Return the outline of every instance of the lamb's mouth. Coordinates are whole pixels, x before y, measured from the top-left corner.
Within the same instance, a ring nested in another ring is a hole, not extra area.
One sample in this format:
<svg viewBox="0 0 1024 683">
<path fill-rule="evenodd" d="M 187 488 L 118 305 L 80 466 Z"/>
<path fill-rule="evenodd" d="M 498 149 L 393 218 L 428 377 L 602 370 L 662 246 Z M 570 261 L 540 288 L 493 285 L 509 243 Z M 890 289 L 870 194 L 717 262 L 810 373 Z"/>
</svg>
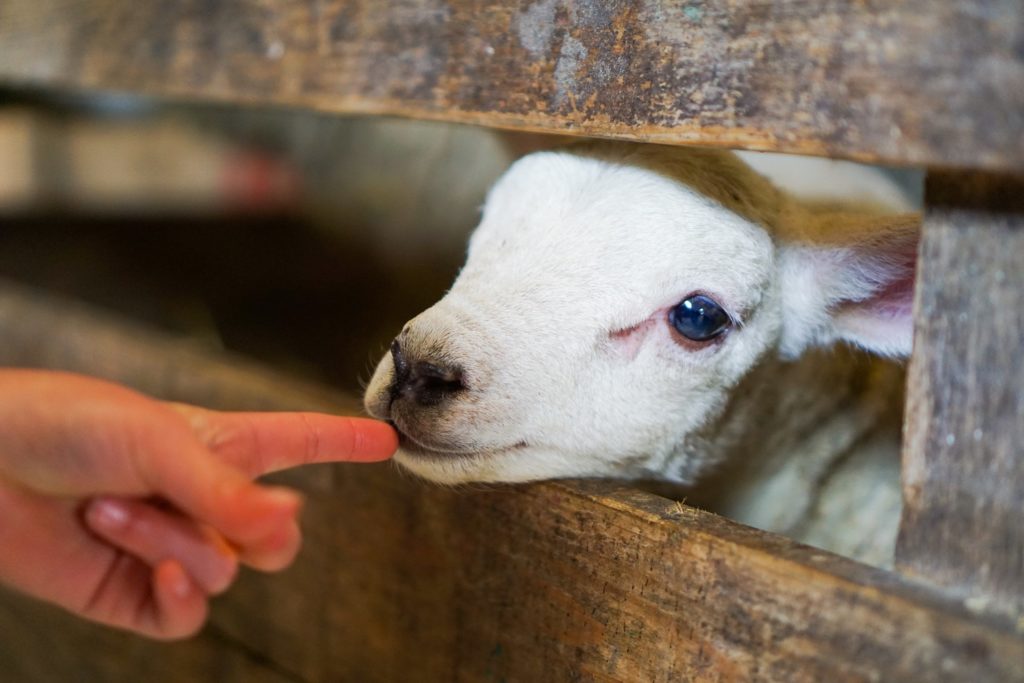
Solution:
<svg viewBox="0 0 1024 683">
<path fill-rule="evenodd" d="M 420 443 L 396 426 L 399 437 L 399 446 L 403 455 L 417 459 L 430 460 L 473 459 L 493 456 L 520 449 L 527 448 L 528 444 L 524 441 L 505 447 L 500 447 L 477 450 L 439 449 L 426 446 Z"/>
</svg>

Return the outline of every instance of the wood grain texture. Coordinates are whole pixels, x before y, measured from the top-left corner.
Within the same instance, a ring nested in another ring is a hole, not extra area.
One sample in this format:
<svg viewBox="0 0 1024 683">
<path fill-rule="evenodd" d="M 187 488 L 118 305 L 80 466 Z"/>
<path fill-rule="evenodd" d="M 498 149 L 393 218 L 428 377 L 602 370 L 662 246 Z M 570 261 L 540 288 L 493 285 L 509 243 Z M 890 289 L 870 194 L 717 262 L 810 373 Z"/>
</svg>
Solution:
<svg viewBox="0 0 1024 683">
<path fill-rule="evenodd" d="M 142 3 L 131 0 L 7 0 L 0 4 L 0 82 L 40 86 L 116 90 L 214 100 L 294 105 L 347 113 L 393 114 L 549 132 L 795 152 L 909 164 L 1024 169 L 1024 13 L 1018 0 L 756 0 L 669 1 L 572 0 L 226 0 L 214 3 L 185 0 Z"/>
<path fill-rule="evenodd" d="M 908 377 L 908 403 L 903 461 L 905 507 L 897 549 L 897 562 L 905 572 L 928 578 L 982 604 L 1024 616 L 1024 321 L 1024 179 L 980 174 L 932 174 L 929 178 L 915 307 L 915 346 Z"/>
<path fill-rule="evenodd" d="M 131 640 L 127 654 L 97 628 L 53 619 L 51 610 L 28 610 L 22 600 L 0 596 L 0 660 L 32 681 L 67 680 L 76 665 L 94 681 L 267 680 L 338 681 L 935 681 L 1024 680 L 1024 636 L 1006 618 L 971 614 L 959 604 L 903 579 L 611 482 L 574 482 L 453 490 L 433 488 L 382 465 L 305 468 L 282 479 L 307 490 L 306 546 L 296 565 L 281 576 L 248 575 L 214 607 L 213 624 L 189 650 Z M 117 378 L 159 395 L 220 405 L 341 410 L 346 406 L 325 394 L 214 354 L 181 350 L 174 343 L 90 311 L 8 285 L 0 288 L 0 362 L 29 366 L 54 364 Z M 216 677 L 201 677 L 209 663 L 206 652 L 225 647 L 224 668 Z M 245 654 L 266 667 L 258 677 L 237 659 Z"/>
</svg>

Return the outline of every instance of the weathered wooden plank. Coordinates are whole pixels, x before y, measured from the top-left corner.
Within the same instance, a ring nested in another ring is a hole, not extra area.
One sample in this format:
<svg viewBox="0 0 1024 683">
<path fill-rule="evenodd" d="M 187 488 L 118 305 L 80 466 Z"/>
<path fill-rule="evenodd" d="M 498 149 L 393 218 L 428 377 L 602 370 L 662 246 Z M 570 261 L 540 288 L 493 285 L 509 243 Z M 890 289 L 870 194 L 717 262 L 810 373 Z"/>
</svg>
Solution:
<svg viewBox="0 0 1024 683">
<path fill-rule="evenodd" d="M 636 491 L 597 484 L 549 484 L 468 495 L 420 488 L 395 478 L 376 478 L 370 486 L 361 476 L 340 480 L 334 497 L 310 501 L 320 512 L 308 520 L 323 544 L 338 543 L 332 569 L 317 584 L 330 599 L 317 614 L 317 626 L 288 638 L 283 626 L 256 634 L 251 622 L 259 616 L 276 625 L 287 622 L 267 615 L 268 606 L 285 604 L 283 588 L 264 581 L 258 591 L 237 594 L 237 608 L 218 623 L 239 638 L 259 637 L 259 646 L 276 653 L 291 639 L 321 637 L 326 655 L 313 677 L 375 681 L 398 680 L 413 667 L 427 680 L 602 680 L 606 681 L 745 680 L 816 681 L 1024 679 L 1024 642 L 1019 635 L 994 638 L 987 627 L 885 575 Z M 382 499 L 413 504 L 392 516 L 381 516 Z M 358 530 L 369 527 L 377 531 L 369 544 Z"/>
<path fill-rule="evenodd" d="M 915 316 L 915 350 L 909 369 L 908 401 L 903 462 L 905 504 L 896 560 L 905 572 L 926 577 L 975 600 L 1021 616 L 1024 610 L 1024 375 L 1024 179 L 974 174 L 931 174 L 928 181 Z"/>
<path fill-rule="evenodd" d="M 559 483 L 460 491 L 437 489 L 398 475 L 388 465 L 305 469 L 289 479 L 307 489 L 306 547 L 294 569 L 275 577 L 248 575 L 214 607 L 214 631 L 204 635 L 265 656 L 268 667 L 295 680 L 422 681 L 508 680 L 696 681 L 942 681 L 1024 680 L 1024 636 L 1006 618 L 972 614 L 962 606 L 898 576 L 875 570 L 613 483 Z M 56 363 L 65 369 L 93 370 L 174 398 L 228 405 L 335 410 L 342 406 L 280 376 L 268 375 L 194 351 L 77 308 L 6 285 L 0 298 L 0 362 L 27 365 Z M 76 647 L 52 648 L 29 639 L 21 649 L 2 651 L 45 679 L 59 679 L 76 661 L 111 657 L 92 640 L 71 639 Z M 98 663 L 82 663 L 98 680 L 182 681 L 176 652 L 159 645 L 132 644 L 150 656 L 125 657 L 125 668 L 115 675 Z M 18 610 L 17 619 L 30 634 L 44 629 L 58 640 L 68 625 L 41 625 L 36 616 Z M 229 668 L 215 679 L 229 682 L 253 680 Z"/>
<path fill-rule="evenodd" d="M 141 3 L 130 0 L 7 0 L 0 4 L 0 81 L 52 87 L 95 88 L 219 100 L 297 105 L 347 113 L 393 114 L 562 133 L 775 150 L 913 164 L 1024 169 L 1024 13 L 1018 0 L 794 0 L 612 1 L 598 0 L 499 0 L 228 0 L 212 3 L 187 0 Z"/>
</svg>

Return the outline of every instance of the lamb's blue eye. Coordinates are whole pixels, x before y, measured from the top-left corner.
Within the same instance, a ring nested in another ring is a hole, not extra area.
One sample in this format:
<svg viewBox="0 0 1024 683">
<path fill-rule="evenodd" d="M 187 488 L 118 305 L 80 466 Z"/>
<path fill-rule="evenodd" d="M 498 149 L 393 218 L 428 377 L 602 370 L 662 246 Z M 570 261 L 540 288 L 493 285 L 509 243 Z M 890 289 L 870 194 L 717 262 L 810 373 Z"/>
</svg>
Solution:
<svg viewBox="0 0 1024 683">
<path fill-rule="evenodd" d="M 730 326 L 731 321 L 727 313 L 712 299 L 702 294 L 694 294 L 684 299 L 669 311 L 668 318 L 670 323 L 678 333 L 687 339 L 699 342 L 707 341 L 720 335 Z"/>
</svg>

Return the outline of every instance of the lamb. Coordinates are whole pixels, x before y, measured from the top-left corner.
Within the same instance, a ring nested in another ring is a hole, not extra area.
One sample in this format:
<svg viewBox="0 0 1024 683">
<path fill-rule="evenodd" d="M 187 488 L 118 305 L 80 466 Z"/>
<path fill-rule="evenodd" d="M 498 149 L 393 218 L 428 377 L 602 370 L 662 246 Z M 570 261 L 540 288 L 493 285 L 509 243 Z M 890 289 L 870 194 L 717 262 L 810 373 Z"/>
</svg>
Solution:
<svg viewBox="0 0 1024 683">
<path fill-rule="evenodd" d="M 893 195 L 879 199 L 889 207 L 796 199 L 729 152 L 610 142 L 594 142 L 524 156 L 489 191 L 463 270 L 441 301 L 407 323 L 377 367 L 365 394 L 369 414 L 392 422 L 402 435 L 396 462 L 425 479 L 440 483 L 517 482 L 566 477 L 613 477 L 670 482 L 688 487 L 688 497 L 726 516 L 880 566 L 890 565 L 900 507 L 898 448 L 903 368 L 885 359 L 906 356 L 911 346 L 911 304 L 919 218 L 914 213 L 892 213 Z"/>
</svg>

